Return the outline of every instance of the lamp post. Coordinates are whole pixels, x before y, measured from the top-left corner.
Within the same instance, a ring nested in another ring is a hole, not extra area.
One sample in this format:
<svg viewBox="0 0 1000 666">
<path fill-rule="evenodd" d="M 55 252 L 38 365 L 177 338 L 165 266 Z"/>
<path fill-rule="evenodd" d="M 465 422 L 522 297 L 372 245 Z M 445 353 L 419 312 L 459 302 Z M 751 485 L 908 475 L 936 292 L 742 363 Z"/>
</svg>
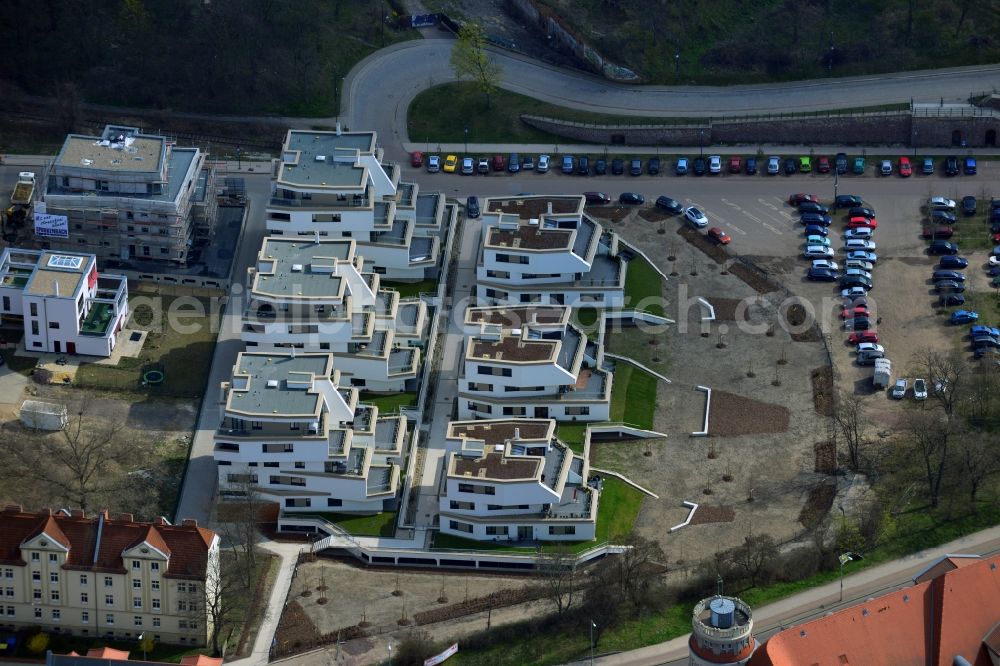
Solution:
<svg viewBox="0 0 1000 666">
<path fill-rule="evenodd" d="M 137 639 L 141 648 L 143 652 L 143 661 L 146 661 L 147 656 L 145 647 L 144 636 L 144 632 L 139 634 Z"/>
<path fill-rule="evenodd" d="M 917 149 L 917 137 L 918 131 L 915 127 L 913 130 L 913 138 L 912 143 L 914 160 L 916 159 Z"/>
<path fill-rule="evenodd" d="M 241 146 L 237 145 L 235 150 L 238 160 L 238 170 L 241 170 Z"/>
<path fill-rule="evenodd" d="M 591 666 L 593 666 L 594 662 L 594 647 L 593 630 L 598 626 L 591 619 L 590 626 L 590 662 Z"/>
<path fill-rule="evenodd" d="M 387 643 L 389 657 L 388 662 L 389 662 L 389 666 L 391 666 L 392 662 L 392 645 Z"/>
<path fill-rule="evenodd" d="M 832 66 L 834 58 L 835 49 L 833 43 L 833 34 L 831 31 L 830 36 L 829 48 L 828 61 L 828 76 L 832 76 Z"/>
<path fill-rule="evenodd" d="M 675 79 L 679 80 L 679 67 L 680 55 L 679 51 L 675 53 Z"/>
<path fill-rule="evenodd" d="M 464 129 L 465 145 L 465 149 L 466 157 L 468 154 L 468 136 L 469 130 L 466 126 Z"/>
<path fill-rule="evenodd" d="M 704 129 L 699 129 L 699 134 L 700 152 L 700 156 L 703 157 L 703 143 Z"/>
<path fill-rule="evenodd" d="M 838 195 L 839 179 L 839 171 L 834 167 L 834 200 L 836 206 L 836 200 Z"/>
</svg>

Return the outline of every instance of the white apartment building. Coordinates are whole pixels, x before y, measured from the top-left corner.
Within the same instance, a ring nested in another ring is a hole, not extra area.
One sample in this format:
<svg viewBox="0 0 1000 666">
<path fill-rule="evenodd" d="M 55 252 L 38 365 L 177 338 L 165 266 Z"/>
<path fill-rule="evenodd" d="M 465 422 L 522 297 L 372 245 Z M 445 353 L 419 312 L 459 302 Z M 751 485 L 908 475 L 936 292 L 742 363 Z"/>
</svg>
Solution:
<svg viewBox="0 0 1000 666">
<path fill-rule="evenodd" d="M 612 373 L 603 368 L 603 350 L 569 322 L 572 309 L 568 306 L 493 306 L 466 309 L 463 327 L 466 337 L 459 377 L 458 417 L 462 419 L 512 417 L 551 418 L 562 421 L 605 421 L 610 419 Z"/>
<path fill-rule="evenodd" d="M 162 518 L 149 523 L 134 521 L 130 513 L 111 518 L 106 511 L 87 517 L 82 510 L 30 513 L 17 506 L 8 506 L 0 514 L 0 628 L 41 627 L 44 631 L 68 633 L 78 636 L 134 640 L 143 632 L 159 643 L 204 646 L 212 632 L 211 615 L 206 612 L 206 601 L 214 593 L 219 563 L 219 536 L 190 519 L 174 526 Z"/>
<path fill-rule="evenodd" d="M 450 220 L 445 220 L 445 197 L 441 194 L 420 194 L 418 184 L 400 182 L 400 166 L 383 161 L 383 150 L 377 145 L 375 132 L 288 130 L 280 160 L 276 162 L 271 198 L 266 211 L 266 228 L 270 235 L 340 238 L 354 238 L 359 252 L 371 266 L 372 271 L 389 279 L 415 281 L 437 276 L 442 241 Z"/>
<path fill-rule="evenodd" d="M 286 513 L 326 511 L 369 513 L 395 508 L 407 434 L 405 416 L 379 416 L 377 406 L 359 405 L 357 389 L 340 387 L 340 376 L 331 353 L 298 353 L 293 349 L 289 352 L 240 352 L 230 381 L 221 383 L 221 424 L 215 435 L 214 455 L 218 470 L 220 495 L 240 495 L 252 488 L 265 500 L 278 502 Z"/>
<path fill-rule="evenodd" d="M 427 307 L 421 299 L 401 299 L 396 291 L 379 289 L 380 275 L 365 271 L 366 259 L 355 254 L 356 240 L 347 238 L 265 237 L 255 266 L 248 269 L 247 290 L 248 298 L 243 318 L 242 339 L 250 351 L 284 351 L 294 348 L 308 352 L 330 352 L 344 384 L 363 389 L 382 392 L 412 390 L 418 378 L 422 347 L 426 339 Z"/>
<path fill-rule="evenodd" d="M 146 134 L 136 127 L 107 125 L 101 136 L 68 135 L 49 172 L 44 198 L 46 213 L 68 217 L 68 238 L 48 236 L 39 239 L 45 248 L 94 253 L 101 261 L 116 260 L 137 264 L 148 262 L 184 266 L 193 246 L 209 243 L 216 215 L 214 173 L 206 161 L 206 154 L 197 148 L 176 146 L 164 136 Z"/>
<path fill-rule="evenodd" d="M 623 307 L 627 263 L 620 254 L 618 234 L 604 231 L 600 224 L 584 213 L 585 198 L 581 196 L 540 196 L 513 198 L 490 198 L 485 201 L 482 214 L 483 244 L 478 258 L 476 295 L 481 304 L 536 304 L 602 308 Z"/>
<path fill-rule="evenodd" d="M 0 317 L 23 321 L 24 345 L 27 351 L 78 354 L 109 357 L 116 345 L 117 337 L 127 321 L 129 313 L 127 279 L 123 276 L 97 272 L 95 255 L 7 248 L 0 255 Z"/>
<path fill-rule="evenodd" d="M 578 456 L 555 438 L 555 421 L 550 419 L 507 419 L 499 420 L 451 422 L 448 429 L 445 465 L 446 483 L 445 492 L 440 495 L 440 532 L 476 540 L 512 541 L 582 541 L 595 539 L 600 480 L 589 482 L 588 450 Z"/>
</svg>

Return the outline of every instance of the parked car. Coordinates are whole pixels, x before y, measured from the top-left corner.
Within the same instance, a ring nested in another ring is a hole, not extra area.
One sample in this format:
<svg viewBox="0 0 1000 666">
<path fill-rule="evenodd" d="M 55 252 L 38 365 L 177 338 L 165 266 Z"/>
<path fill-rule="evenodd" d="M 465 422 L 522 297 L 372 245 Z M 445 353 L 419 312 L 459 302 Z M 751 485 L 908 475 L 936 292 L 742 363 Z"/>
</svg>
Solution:
<svg viewBox="0 0 1000 666">
<path fill-rule="evenodd" d="M 708 159 L 708 165 L 709 173 L 715 175 L 720 174 L 722 170 L 722 163 L 721 156 L 717 155 L 711 155 Z"/>
<path fill-rule="evenodd" d="M 536 171 L 540 173 L 545 173 L 549 170 L 550 162 L 550 156 L 546 154 L 539 155 L 538 162 L 536 167 Z"/>
<path fill-rule="evenodd" d="M 805 236 L 811 236 L 815 235 L 822 236 L 827 236 L 829 233 L 829 228 L 825 226 L 814 224 L 810 224 L 805 227 L 804 232 Z"/>
<path fill-rule="evenodd" d="M 969 334 L 970 338 L 973 338 L 981 336 L 989 336 L 995 338 L 1000 338 L 1000 329 L 984 325 L 975 325 L 970 328 Z"/>
<path fill-rule="evenodd" d="M 843 276 L 845 277 L 858 276 L 866 278 L 870 280 L 873 278 L 870 272 L 862 269 L 852 268 L 845 268 L 843 271 Z"/>
<path fill-rule="evenodd" d="M 858 228 L 863 227 L 875 229 L 879 226 L 875 218 L 862 217 L 850 217 L 847 223 L 847 228 Z"/>
<path fill-rule="evenodd" d="M 863 198 L 857 195 L 845 194 L 839 194 L 835 198 L 833 207 L 838 209 L 843 208 L 851 208 L 863 206 Z"/>
<path fill-rule="evenodd" d="M 977 172 L 977 166 L 976 159 L 970 156 L 964 159 L 964 171 L 965 175 L 975 175 Z"/>
<path fill-rule="evenodd" d="M 966 278 L 965 274 L 959 271 L 953 270 L 935 270 L 932 274 L 932 281 L 936 282 L 945 281 L 949 281 L 964 282 Z"/>
<path fill-rule="evenodd" d="M 489 160 L 485 157 L 478 158 L 477 169 L 477 173 L 484 175 L 488 175 L 490 171 L 490 164 Z"/>
<path fill-rule="evenodd" d="M 825 205 L 810 201 L 806 201 L 798 204 L 798 209 L 799 213 L 815 213 L 825 215 L 829 213 L 829 209 Z"/>
<path fill-rule="evenodd" d="M 961 203 L 962 211 L 965 216 L 974 216 L 977 211 L 977 197 L 969 195 L 962 198 Z"/>
<path fill-rule="evenodd" d="M 590 172 L 590 166 L 589 157 L 585 156 L 580 156 L 577 161 L 577 167 L 576 171 L 577 175 L 588 176 Z"/>
<path fill-rule="evenodd" d="M 848 156 L 844 153 L 838 153 L 835 158 L 835 169 L 837 174 L 843 175 L 847 173 L 848 169 Z"/>
<path fill-rule="evenodd" d="M 864 288 L 860 287 L 853 287 L 847 288 L 841 290 L 841 296 L 846 299 L 852 299 L 866 296 L 867 292 Z"/>
<path fill-rule="evenodd" d="M 683 212 L 683 207 L 680 202 L 662 194 L 655 200 L 655 206 L 672 214 L 679 214 Z"/>
<path fill-rule="evenodd" d="M 800 216 L 800 222 L 805 225 L 818 225 L 826 227 L 832 225 L 832 216 L 818 213 L 802 213 Z"/>
<path fill-rule="evenodd" d="M 708 230 L 707 235 L 720 244 L 727 245 L 731 243 L 731 237 L 719 227 L 713 227 Z"/>
<path fill-rule="evenodd" d="M 940 294 L 953 293 L 959 294 L 965 292 L 965 286 L 963 283 L 956 281 L 940 281 L 934 283 L 933 288 L 936 291 Z"/>
<path fill-rule="evenodd" d="M 632 159 L 630 163 L 630 167 L 629 171 L 631 176 L 642 176 L 642 161 L 639 159 Z"/>
<path fill-rule="evenodd" d="M 874 230 L 870 227 L 856 227 L 854 228 L 849 228 L 844 235 L 845 239 L 871 239 Z"/>
<path fill-rule="evenodd" d="M 932 175 L 935 169 L 934 165 L 934 161 L 932 157 L 924 157 L 922 161 L 922 166 L 921 170 L 923 175 Z"/>
<path fill-rule="evenodd" d="M 877 262 L 877 253 L 863 250 L 854 250 L 847 253 L 846 258 L 849 260 L 855 260 L 873 263 Z"/>
<path fill-rule="evenodd" d="M 501 172 L 505 170 L 506 165 L 504 156 L 499 154 L 495 154 L 492 159 L 492 167 L 494 171 Z"/>
<path fill-rule="evenodd" d="M 831 167 L 830 160 L 828 156 L 820 156 L 817 161 L 817 165 L 816 169 L 818 173 L 823 174 L 827 174 L 831 172 Z"/>
<path fill-rule="evenodd" d="M 570 155 L 564 155 L 562 159 L 562 165 L 561 169 L 562 173 L 567 174 L 573 174 L 576 166 L 574 157 Z"/>
<path fill-rule="evenodd" d="M 862 206 L 854 206 L 849 209 L 848 214 L 849 217 L 864 217 L 871 218 L 875 217 L 875 212 L 873 208 Z"/>
<path fill-rule="evenodd" d="M 863 331 L 852 333 L 848 338 L 848 342 L 853 345 L 857 345 L 871 343 L 879 343 L 879 337 L 876 331 L 872 330 Z"/>
<path fill-rule="evenodd" d="M 521 167 L 520 164 L 520 158 L 518 153 L 511 153 L 508 158 L 507 163 L 507 168 L 508 172 L 513 173 L 518 173 Z"/>
<path fill-rule="evenodd" d="M 958 160 L 956 156 L 950 156 L 946 158 L 944 165 L 945 173 L 948 176 L 955 176 L 959 174 Z"/>
<path fill-rule="evenodd" d="M 852 275 L 842 276 L 840 284 L 842 289 L 847 289 L 855 287 L 863 288 L 870 291 L 873 287 L 873 283 L 871 279 L 860 276 Z"/>
<path fill-rule="evenodd" d="M 1000 348 L 1000 340 L 990 336 L 980 336 L 972 339 L 973 348 L 977 350 L 991 348 L 995 349 Z"/>
<path fill-rule="evenodd" d="M 808 156 L 801 156 L 799 159 L 799 171 L 802 173 L 811 173 L 812 169 L 811 158 Z"/>
<path fill-rule="evenodd" d="M 613 158 L 611 166 L 612 175 L 623 175 L 624 171 L 624 161 L 620 158 Z"/>
<path fill-rule="evenodd" d="M 420 151 L 414 151 L 411 155 L 411 167 L 417 168 L 421 168 L 424 164 L 424 154 Z"/>
<path fill-rule="evenodd" d="M 953 270 L 954 269 L 965 269 L 968 265 L 968 259 L 954 255 L 947 255 L 940 258 L 938 265 L 939 269 Z"/>
<path fill-rule="evenodd" d="M 611 203 L 612 199 L 609 195 L 603 192 L 588 191 L 583 193 L 585 197 L 586 203 L 590 204 L 603 205 Z"/>
<path fill-rule="evenodd" d="M 521 167 L 522 171 L 533 171 L 535 168 L 534 156 L 530 155 L 525 155 L 522 160 Z"/>
<path fill-rule="evenodd" d="M 811 281 L 833 282 L 837 280 L 837 272 L 834 270 L 822 268 L 811 268 L 807 271 L 806 278 Z"/>
<path fill-rule="evenodd" d="M 832 245 L 830 238 L 820 235 L 811 235 L 806 237 L 805 242 L 808 245 L 820 245 L 828 247 Z"/>
<path fill-rule="evenodd" d="M 930 213 L 930 218 L 932 222 L 939 224 L 951 225 L 957 223 L 957 218 L 954 213 L 944 210 L 932 210 Z"/>
<path fill-rule="evenodd" d="M 819 203 L 818 195 L 802 193 L 796 193 L 791 195 L 790 194 L 788 201 L 791 206 L 797 207 L 806 202 Z"/>
<path fill-rule="evenodd" d="M 893 168 L 891 160 L 885 159 L 880 162 L 880 174 L 883 176 L 889 176 L 892 174 Z"/>
<path fill-rule="evenodd" d="M 596 159 L 594 167 L 594 171 L 595 175 L 605 175 L 607 172 L 607 163 L 605 159 Z"/>
<path fill-rule="evenodd" d="M 687 157 L 679 157 L 675 165 L 675 172 L 678 176 L 687 174 L 689 166 Z"/>
<path fill-rule="evenodd" d="M 619 203 L 626 205 L 642 205 L 644 202 L 644 198 L 642 194 L 631 192 L 623 192 L 619 197 Z"/>
<path fill-rule="evenodd" d="M 475 163 L 473 157 L 463 157 L 462 162 L 461 171 L 462 175 L 472 175 L 475 171 Z"/>
<path fill-rule="evenodd" d="M 432 155 L 427 157 L 426 162 L 426 168 L 428 173 L 436 173 L 440 172 L 441 168 L 441 161 L 440 156 L 436 155 Z"/>
<path fill-rule="evenodd" d="M 846 269 L 859 269 L 869 273 L 874 269 L 874 264 L 870 262 L 856 259 L 847 259 L 844 264 Z"/>
<path fill-rule="evenodd" d="M 794 175 L 798 170 L 798 161 L 794 158 L 790 157 L 785 159 L 784 164 L 784 171 L 786 175 Z"/>
<path fill-rule="evenodd" d="M 857 317 L 865 317 L 869 316 L 869 312 L 867 306 L 863 305 L 854 306 L 845 308 L 841 311 L 840 316 L 843 319 L 849 319 Z"/>
<path fill-rule="evenodd" d="M 912 174 L 912 166 L 909 157 L 903 156 L 899 158 L 899 175 L 902 177 L 910 177 Z"/>
<path fill-rule="evenodd" d="M 699 157 L 694 159 L 693 168 L 693 172 L 695 176 L 703 176 L 706 172 L 706 161 L 703 157 Z"/>
<path fill-rule="evenodd" d="M 480 207 L 478 199 L 476 196 L 470 196 L 467 198 L 466 209 L 466 216 L 471 219 L 475 219 L 480 217 Z"/>
<path fill-rule="evenodd" d="M 898 378 L 894 384 L 890 394 L 892 398 L 900 400 L 904 398 L 908 389 L 908 381 L 904 378 Z"/>
<path fill-rule="evenodd" d="M 768 158 L 767 167 L 767 175 L 777 175 L 780 171 L 780 158 L 776 156 L 772 156 Z"/>
<path fill-rule="evenodd" d="M 734 156 L 729 157 L 729 173 L 734 174 L 739 174 L 742 169 L 742 160 L 740 156 Z"/>
<path fill-rule="evenodd" d="M 856 318 L 845 320 L 843 327 L 846 330 L 855 331 L 866 330 L 870 328 L 871 323 L 869 317 L 856 317 Z M 858 362 L 863 364 L 870 359 L 873 363 L 874 358 L 881 358 L 883 355 L 876 352 L 870 352 L 858 356 Z"/>
<path fill-rule="evenodd" d="M 852 170 L 854 174 L 859 175 L 863 175 L 865 171 L 865 161 L 864 157 L 855 157 L 853 164 Z"/>
<path fill-rule="evenodd" d="M 697 208 L 692 206 L 684 209 L 684 216 L 690 223 L 699 228 L 707 227 L 708 220 L 704 213 Z"/>
<path fill-rule="evenodd" d="M 828 259 L 817 259 L 812 261 L 811 268 L 817 268 L 836 271 L 839 270 L 839 265 L 835 261 Z"/>
<path fill-rule="evenodd" d="M 979 316 L 977 312 L 968 310 L 959 310 L 952 313 L 950 317 L 950 322 L 955 325 L 959 325 L 973 322 L 978 320 Z"/>
<path fill-rule="evenodd" d="M 865 366 L 871 366 L 875 365 L 877 360 L 880 359 L 885 358 L 884 352 L 870 352 L 859 355 L 857 358 L 858 365 Z"/>
<path fill-rule="evenodd" d="M 933 240 L 929 245 L 927 251 L 929 255 L 953 255 L 958 254 L 959 249 L 957 244 L 943 240 Z"/>
<path fill-rule="evenodd" d="M 915 400 L 925 400 L 927 397 L 927 387 L 926 380 L 922 378 L 915 378 L 913 385 L 913 394 Z"/>
<path fill-rule="evenodd" d="M 921 238 L 926 239 L 947 239 L 951 238 L 953 234 L 953 230 L 951 227 L 943 226 L 922 226 Z"/>
<path fill-rule="evenodd" d="M 447 173 L 451 173 L 455 172 L 458 165 L 458 159 L 456 155 L 447 155 L 445 159 L 443 167 L 443 171 Z"/>
<path fill-rule="evenodd" d="M 658 175 L 660 171 L 660 167 L 661 163 L 660 158 L 656 157 L 648 159 L 647 166 L 647 173 L 650 175 Z"/>
<path fill-rule="evenodd" d="M 757 172 L 757 159 L 754 157 L 748 157 L 745 162 L 744 170 L 747 175 L 755 175 Z"/>
<path fill-rule="evenodd" d="M 805 247 L 803 254 L 804 257 L 809 259 L 832 258 L 834 255 L 834 251 L 829 247 L 821 245 L 811 245 Z"/>
<path fill-rule="evenodd" d="M 960 293 L 948 293 L 939 295 L 939 300 L 942 306 L 955 306 L 964 305 L 966 300 L 964 295 Z"/>
<path fill-rule="evenodd" d="M 883 346 L 873 342 L 862 342 L 858 344 L 857 343 L 855 351 L 859 353 L 864 352 L 875 351 L 884 352 L 885 351 Z M 869 332 L 875 333 L 873 331 L 860 332 L 863 334 Z M 855 333 L 851 335 L 859 335 Z"/>
</svg>

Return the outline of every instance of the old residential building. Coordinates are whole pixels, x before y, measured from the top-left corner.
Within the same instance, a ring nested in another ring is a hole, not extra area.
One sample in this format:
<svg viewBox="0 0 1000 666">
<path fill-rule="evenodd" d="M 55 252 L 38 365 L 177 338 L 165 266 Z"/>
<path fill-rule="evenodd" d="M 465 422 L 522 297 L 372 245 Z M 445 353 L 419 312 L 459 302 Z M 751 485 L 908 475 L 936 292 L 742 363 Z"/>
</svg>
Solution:
<svg viewBox="0 0 1000 666">
<path fill-rule="evenodd" d="M 297 353 L 294 349 L 289 352 L 244 352 L 239 354 L 230 381 L 221 383 L 221 424 L 215 435 L 215 459 L 218 467 L 220 495 L 241 495 L 253 489 L 264 499 L 280 503 L 283 511 L 337 511 L 372 513 L 395 508 L 407 435 L 405 416 L 380 417 L 376 406 L 358 404 L 358 390 L 340 387 L 341 376 L 330 353 Z"/>
<path fill-rule="evenodd" d="M 128 514 L 112 518 L 106 511 L 89 517 L 80 511 L 26 513 L 17 505 L 0 510 L 0 628 L 40 627 L 50 632 L 63 632 L 81 636 L 127 639 L 146 633 L 159 643 L 204 645 L 211 631 L 211 620 L 206 611 L 206 600 L 218 578 L 219 538 L 213 531 L 199 527 L 194 520 L 173 525 L 162 518 L 151 523 L 137 522 Z"/>
<path fill-rule="evenodd" d="M 442 533 L 478 540 L 544 541 L 548 540 L 581 541 L 595 539 L 599 480 L 589 484 L 588 445 L 582 455 L 577 455 L 555 438 L 555 421 L 548 419 L 509 419 L 502 420 L 451 422 L 448 429 L 445 464 L 446 488 L 440 496 L 440 529 Z"/>
<path fill-rule="evenodd" d="M 127 281 L 124 276 L 97 272 L 95 255 L 5 248 L 0 256 L 0 315 L 5 319 L 19 319 L 23 322 L 25 350 L 110 357 L 129 314 Z"/>
<path fill-rule="evenodd" d="M 458 416 L 463 419 L 510 417 L 547 418 L 570 421 L 607 421 L 610 417 L 612 374 L 603 368 L 603 350 L 569 322 L 572 309 L 567 306 L 496 306 L 466 309 L 464 325 L 466 340 L 460 371 Z"/>
<path fill-rule="evenodd" d="M 487 199 L 482 212 L 483 244 L 477 264 L 476 294 L 481 304 L 545 304 L 603 308 L 624 306 L 624 291 L 627 263 L 620 251 L 617 233 L 603 231 L 602 226 L 584 212 L 585 197 L 581 196 L 533 197 Z"/>
<path fill-rule="evenodd" d="M 103 262 L 111 260 L 160 262 L 169 265 L 186 265 L 193 245 L 209 239 L 216 212 L 213 171 L 206 164 L 206 155 L 197 148 L 178 147 L 163 136 L 147 134 L 134 127 L 108 125 L 100 137 L 69 134 L 50 168 L 44 199 L 47 214 L 68 216 L 69 238 L 46 237 L 42 242 L 45 247 L 94 253 Z"/>
<path fill-rule="evenodd" d="M 375 132 L 358 132 L 289 130 L 274 175 L 273 192 L 267 209 L 266 228 L 271 235 L 341 238 L 355 238 L 358 250 L 374 272 L 389 279 L 414 280 L 437 277 L 442 241 L 451 222 L 445 215 L 445 197 L 440 194 L 420 194 L 416 183 L 400 182 L 400 166 L 383 161 L 383 150 L 377 145 Z"/>
<path fill-rule="evenodd" d="M 397 291 L 379 289 L 380 276 L 364 271 L 365 259 L 355 254 L 356 241 L 349 239 L 267 237 L 264 241 L 256 265 L 248 270 L 247 300 L 241 337 L 251 351 L 287 350 L 292 347 L 309 352 L 331 352 L 344 384 L 375 391 L 395 391 L 412 390 L 417 379 L 427 325 L 427 307 L 420 299 L 401 299 Z"/>
</svg>

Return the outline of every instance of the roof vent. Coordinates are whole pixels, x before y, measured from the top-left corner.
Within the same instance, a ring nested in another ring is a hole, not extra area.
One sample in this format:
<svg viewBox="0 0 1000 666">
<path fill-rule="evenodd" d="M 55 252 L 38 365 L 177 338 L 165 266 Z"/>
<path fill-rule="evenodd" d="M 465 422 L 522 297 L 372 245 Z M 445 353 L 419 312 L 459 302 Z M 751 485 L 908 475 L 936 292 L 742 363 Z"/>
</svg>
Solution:
<svg viewBox="0 0 1000 666">
<path fill-rule="evenodd" d="M 534 226 L 538 226 L 539 224 L 539 219 L 537 218 L 532 218 L 529 220 L 529 224 Z"/>
<path fill-rule="evenodd" d="M 711 613 L 711 618 L 710 623 L 713 628 L 726 629 L 733 626 L 735 619 L 735 603 L 731 599 L 723 597 L 719 597 L 712 600 L 709 605 Z"/>
<path fill-rule="evenodd" d="M 303 264 L 292 264 L 291 269 L 292 272 L 301 272 L 305 269 L 304 268 Z"/>
<path fill-rule="evenodd" d="M 324 162 L 327 158 L 323 155 L 316 155 L 315 157 L 315 161 L 318 162 Z"/>
<path fill-rule="evenodd" d="M 279 384 L 280 383 L 276 380 L 272 379 L 266 382 L 266 386 L 269 388 L 278 388 Z"/>
</svg>

